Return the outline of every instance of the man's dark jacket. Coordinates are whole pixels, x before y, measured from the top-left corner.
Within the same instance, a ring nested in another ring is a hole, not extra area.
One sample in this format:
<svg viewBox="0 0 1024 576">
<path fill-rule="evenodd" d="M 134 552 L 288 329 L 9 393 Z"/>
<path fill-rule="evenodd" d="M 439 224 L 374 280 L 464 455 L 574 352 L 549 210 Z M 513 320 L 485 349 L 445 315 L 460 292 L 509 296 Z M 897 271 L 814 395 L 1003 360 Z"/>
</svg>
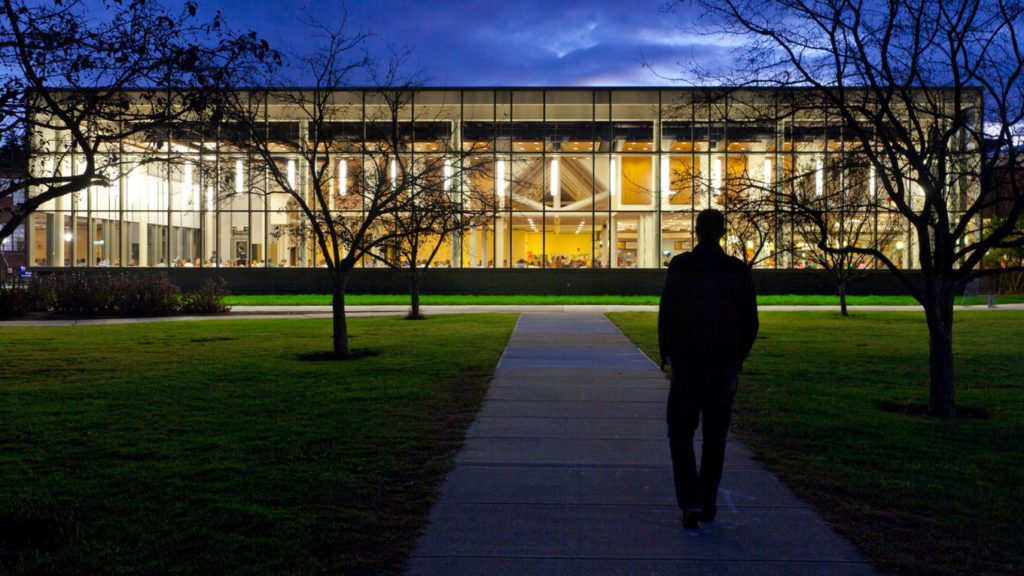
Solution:
<svg viewBox="0 0 1024 576">
<path fill-rule="evenodd" d="M 739 259 L 726 255 L 717 243 L 699 243 L 692 252 L 680 254 L 671 260 L 660 304 L 658 323 L 660 352 L 663 362 L 670 357 L 675 373 L 686 375 L 687 379 L 718 380 L 720 375 L 740 369 L 751 349 L 758 331 L 756 297 L 750 271 Z"/>
</svg>

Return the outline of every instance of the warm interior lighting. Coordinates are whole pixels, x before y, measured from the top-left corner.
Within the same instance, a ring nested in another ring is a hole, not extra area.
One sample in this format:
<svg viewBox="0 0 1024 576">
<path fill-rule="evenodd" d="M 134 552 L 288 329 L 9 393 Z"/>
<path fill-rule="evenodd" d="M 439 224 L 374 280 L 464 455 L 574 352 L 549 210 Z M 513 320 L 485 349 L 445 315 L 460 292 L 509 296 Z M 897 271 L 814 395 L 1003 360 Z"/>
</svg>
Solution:
<svg viewBox="0 0 1024 576">
<path fill-rule="evenodd" d="M 721 158 L 715 158 L 712 163 L 711 172 L 711 181 L 712 193 L 717 196 L 720 193 L 722 185 L 722 162 Z"/>
<path fill-rule="evenodd" d="M 897 240 L 896 245 L 897 250 L 902 250 L 904 247 L 904 242 L 902 241 L 898 241 Z"/>
<path fill-rule="evenodd" d="M 661 158 L 661 189 L 663 198 L 668 199 L 671 194 L 671 179 L 669 159 L 666 155 Z"/>
<path fill-rule="evenodd" d="M 206 189 L 207 201 L 207 211 L 214 211 L 214 197 L 212 189 L 209 185 Z"/>
<path fill-rule="evenodd" d="M 128 176 L 128 196 L 127 200 L 129 208 L 130 209 L 134 208 L 140 197 L 142 184 L 140 183 L 141 177 L 139 170 L 132 170 Z"/>
<path fill-rule="evenodd" d="M 191 198 L 192 205 L 194 210 L 198 210 L 200 205 L 199 192 L 198 187 L 193 186 L 193 165 L 189 162 L 185 162 L 183 169 L 183 195 L 188 194 Z"/>
<path fill-rule="evenodd" d="M 616 159 L 612 158 L 610 161 L 609 190 L 609 196 L 613 198 L 616 194 L 617 186 L 617 164 Z"/>
<path fill-rule="evenodd" d="M 764 160 L 764 171 L 763 180 L 766 186 L 770 187 L 772 183 L 772 161 L 769 157 Z"/>
<path fill-rule="evenodd" d="M 65 233 L 63 237 L 66 242 L 71 242 L 73 239 L 73 234 L 69 232 Z"/>
<path fill-rule="evenodd" d="M 652 145 L 650 142 L 636 141 L 623 141 L 622 151 L 631 152 L 648 152 L 652 149 Z"/>
<path fill-rule="evenodd" d="M 296 164 L 294 160 L 288 160 L 287 167 L 287 180 L 289 188 L 293 191 L 295 190 Z"/>
<path fill-rule="evenodd" d="M 165 183 L 162 179 L 154 182 L 152 178 L 147 177 L 145 178 L 146 188 L 145 196 L 147 204 L 151 207 L 155 205 L 157 209 L 161 209 L 160 201 L 161 199 L 159 192 Z"/>
<path fill-rule="evenodd" d="M 446 192 L 450 191 L 451 187 L 451 179 L 453 174 L 451 161 L 446 159 L 444 162 L 443 171 L 443 178 L 444 176 L 443 187 L 444 191 Z"/>
<path fill-rule="evenodd" d="M 496 177 L 496 189 L 499 203 L 499 207 L 503 209 L 505 204 L 505 160 L 497 160 Z"/>
<path fill-rule="evenodd" d="M 347 195 L 347 162 L 344 158 L 338 161 L 337 180 L 337 186 L 340 196 L 343 197 Z"/>
<path fill-rule="evenodd" d="M 513 144 L 513 150 L 520 152 L 540 152 L 543 148 L 543 141 L 520 141 Z"/>
<path fill-rule="evenodd" d="M 393 158 L 390 163 L 390 167 L 389 169 L 390 173 L 390 177 L 392 189 L 397 188 L 397 161 Z"/>
<path fill-rule="evenodd" d="M 824 183 L 823 161 L 820 156 L 816 158 L 815 177 L 815 194 L 820 197 L 823 193 Z"/>
<path fill-rule="evenodd" d="M 243 193 L 244 189 L 243 185 L 244 173 L 243 162 L 240 160 L 236 160 L 235 167 L 235 192 L 239 194 Z"/>
<path fill-rule="evenodd" d="M 328 186 L 326 204 L 327 202 L 327 211 L 333 212 L 336 208 L 336 190 L 335 181 L 329 178 L 328 177 L 327 182 Z"/>
<path fill-rule="evenodd" d="M 556 158 L 551 161 L 551 194 L 557 203 L 560 199 L 560 191 L 559 168 L 559 160 Z"/>
<path fill-rule="evenodd" d="M 877 200 L 876 177 L 876 171 L 874 166 L 871 166 L 869 172 L 869 194 L 873 200 Z"/>
</svg>

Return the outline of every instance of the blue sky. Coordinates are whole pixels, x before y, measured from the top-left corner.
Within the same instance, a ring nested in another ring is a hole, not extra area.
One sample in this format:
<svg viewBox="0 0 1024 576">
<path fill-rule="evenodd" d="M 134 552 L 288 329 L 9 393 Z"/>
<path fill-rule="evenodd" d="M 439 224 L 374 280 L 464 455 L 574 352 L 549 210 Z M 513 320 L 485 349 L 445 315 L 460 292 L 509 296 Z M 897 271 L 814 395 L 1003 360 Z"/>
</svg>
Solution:
<svg viewBox="0 0 1024 576">
<path fill-rule="evenodd" d="M 567 2 L 535 0 L 492 1 L 474 0 L 353 0 L 347 3 L 300 0 L 199 0 L 201 15 L 208 17 L 219 8 L 233 28 L 253 29 L 284 51 L 309 49 L 311 30 L 304 22 L 314 19 L 330 28 L 335 26 L 347 9 L 349 29 L 373 33 L 368 45 L 373 54 L 386 55 L 388 45 L 411 50 L 413 63 L 425 71 L 431 85 L 444 86 L 539 85 L 669 85 L 695 62 L 710 66 L 728 59 L 729 48 L 712 38 L 685 33 L 681 29 L 692 22 L 680 8 L 668 13 L 665 0 L 598 0 Z M 647 62 L 657 73 L 643 67 Z M 175 0 L 164 0 L 172 8 Z"/>
</svg>

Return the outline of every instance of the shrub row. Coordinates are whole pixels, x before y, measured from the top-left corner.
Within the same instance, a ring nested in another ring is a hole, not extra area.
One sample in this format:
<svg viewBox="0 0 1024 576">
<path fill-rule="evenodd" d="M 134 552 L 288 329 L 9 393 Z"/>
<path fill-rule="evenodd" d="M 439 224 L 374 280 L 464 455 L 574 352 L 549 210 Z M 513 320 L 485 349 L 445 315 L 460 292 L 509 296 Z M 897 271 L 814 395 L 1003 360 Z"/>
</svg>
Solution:
<svg viewBox="0 0 1024 576">
<path fill-rule="evenodd" d="M 184 314 L 223 314 L 231 309 L 222 301 L 230 292 L 226 281 L 219 277 L 215 279 L 207 279 L 199 289 L 184 293 L 181 298 L 181 307 L 180 311 Z"/>
<path fill-rule="evenodd" d="M 229 308 L 223 303 L 223 297 L 229 292 L 223 279 L 208 280 L 197 290 L 183 294 L 165 273 L 150 274 L 124 273 L 98 274 L 57 274 L 34 278 L 23 286 L 0 286 L 0 318 L 10 318 L 34 311 L 81 317 L 140 317 L 163 316 L 177 314 L 213 314 L 226 312 Z"/>
<path fill-rule="evenodd" d="M 23 315 L 35 309 L 35 296 L 29 289 L 0 283 L 0 319 L 12 318 Z"/>
</svg>

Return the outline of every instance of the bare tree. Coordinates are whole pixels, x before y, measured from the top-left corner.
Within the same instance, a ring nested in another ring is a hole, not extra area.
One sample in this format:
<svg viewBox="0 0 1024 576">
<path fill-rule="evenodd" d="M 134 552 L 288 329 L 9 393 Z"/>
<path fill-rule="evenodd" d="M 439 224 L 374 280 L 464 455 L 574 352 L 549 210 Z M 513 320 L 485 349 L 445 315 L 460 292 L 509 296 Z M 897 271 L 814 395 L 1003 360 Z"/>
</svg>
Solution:
<svg viewBox="0 0 1024 576">
<path fill-rule="evenodd" d="M 385 105 L 365 120 L 371 124 L 390 126 L 391 130 L 381 130 L 375 140 L 364 142 L 360 151 L 365 160 L 376 165 L 387 166 L 395 173 L 391 183 L 399 192 L 399 201 L 393 210 L 379 220 L 378 235 L 388 240 L 383 249 L 369 251 L 368 255 L 376 261 L 405 274 L 410 294 L 410 319 L 420 319 L 420 288 L 423 276 L 443 251 L 449 253 L 448 261 L 462 259 L 461 235 L 484 223 L 494 212 L 495 198 L 488 183 L 493 182 L 493 155 L 486 145 L 476 142 L 462 142 L 451 119 L 457 114 L 458 102 L 445 100 L 446 94 L 438 91 L 433 98 L 421 92 L 417 101 L 417 87 L 426 83 L 420 71 L 407 71 L 409 54 L 395 54 L 382 66 L 372 67 L 370 75 L 377 87 L 375 97 Z"/>
<path fill-rule="evenodd" d="M 318 28 L 322 42 L 316 52 L 293 58 L 312 83 L 308 89 L 289 89 L 289 79 L 282 66 L 268 67 L 263 89 L 234 91 L 224 121 L 239 130 L 236 144 L 246 156 L 250 175 L 262 175 L 263 181 L 249 193 L 285 196 L 288 224 L 275 230 L 275 236 L 286 236 L 296 242 L 299 261 L 329 268 L 332 275 L 333 355 L 341 359 L 351 355 L 344 302 L 349 276 L 358 263 L 402 261 L 394 254 L 415 244 L 418 254 L 433 234 L 443 236 L 460 227 L 461 187 L 468 173 L 479 168 L 461 160 L 471 152 L 455 147 L 452 122 L 426 121 L 417 112 L 415 75 L 403 75 L 403 57 L 393 58 L 378 68 L 361 53 L 364 34 L 347 34 L 344 22 L 335 29 Z M 378 88 L 374 90 L 348 90 L 353 78 L 369 75 Z M 412 278 L 415 298 L 419 275 Z M 455 105 L 441 102 L 433 108 Z"/>
<path fill-rule="evenodd" d="M 691 192 L 689 200 L 698 210 L 704 207 L 720 209 L 726 214 L 728 231 L 722 241 L 726 252 L 740 259 L 749 267 L 773 265 L 778 255 L 779 232 L 784 214 L 779 212 L 774 188 L 775 178 L 763 168 L 772 165 L 751 162 L 750 150 L 753 143 L 759 140 L 775 140 L 774 130 L 777 120 L 771 100 L 741 89 L 716 87 L 703 90 L 696 90 L 680 102 L 671 102 L 666 107 L 665 116 L 672 132 L 677 131 L 671 123 L 680 122 L 685 128 L 676 135 L 681 141 L 682 149 L 670 161 L 672 190 Z M 727 132 L 710 138 L 709 144 L 690 142 L 693 107 L 712 117 L 729 118 Z M 712 155 L 701 154 L 707 144 Z"/>
<path fill-rule="evenodd" d="M 688 0 L 681 3 L 699 5 L 719 32 L 744 41 L 745 51 L 737 56 L 738 67 L 725 74 L 735 83 L 810 88 L 849 141 L 856 144 L 875 171 L 881 192 L 914 236 L 913 263 L 921 268 L 922 283 L 915 283 L 892 258 L 877 246 L 823 246 L 824 251 L 861 253 L 887 266 L 924 308 L 929 332 L 930 370 L 929 410 L 934 416 L 953 417 L 956 412 L 953 365 L 953 299 L 972 279 L 1000 271 L 979 266 L 988 250 L 1019 246 L 1024 240 L 1012 233 L 1024 207 L 1024 195 L 1016 178 L 1008 178 L 1010 206 L 1005 224 L 985 230 L 980 217 L 992 200 L 979 193 L 980 184 L 1003 155 L 1008 166 L 1018 167 L 1014 143 L 1024 117 L 1024 58 L 1018 36 L 1024 9 L 1016 0 L 984 2 L 973 0 L 891 0 L 885 3 L 835 2 L 824 0 Z M 1000 154 L 984 155 L 990 137 Z M 818 219 L 818 228 L 827 229 L 826 221 Z"/>
<path fill-rule="evenodd" d="M 778 211 L 774 191 L 760 180 L 752 177 L 745 171 L 730 182 L 725 188 L 723 201 L 727 211 L 727 232 L 724 240 L 726 251 L 741 260 L 750 268 L 763 264 L 772 264 L 778 255 L 777 237 L 784 215 Z"/>
<path fill-rule="evenodd" d="M 148 2 L 31 2 L 23 0 L 3 0 L 0 22 L 0 144 L 31 150 L 32 163 L 5 180 L 0 190 L 0 241 L 8 237 L 40 206 L 94 186 L 107 186 L 140 163 L 167 160 L 169 151 L 162 136 L 175 121 L 207 115 L 226 76 L 247 63 L 267 56 L 270 48 L 253 34 L 232 37 L 216 14 L 208 23 L 197 19 L 197 4 L 187 1 L 182 14 L 170 14 Z M 140 143 L 130 162 L 124 157 L 124 142 Z"/>
<path fill-rule="evenodd" d="M 450 259 L 461 259 L 460 239 L 462 234 L 488 222 L 494 215 L 494 197 L 488 185 L 478 186 L 479 182 L 489 182 L 493 178 L 492 157 L 478 155 L 474 145 L 460 151 L 450 145 L 450 135 L 440 134 L 442 140 L 431 140 L 431 152 L 424 158 L 409 158 L 414 167 L 406 176 L 409 181 L 409 199 L 404 212 L 392 214 L 381 222 L 382 227 L 390 229 L 388 235 L 394 241 L 381 252 L 372 254 L 374 258 L 391 268 L 403 272 L 407 279 L 410 296 L 409 319 L 421 319 L 420 306 L 420 288 L 424 274 L 436 261 L 439 255 L 446 251 Z"/>
<path fill-rule="evenodd" d="M 797 266 L 806 265 L 823 269 L 828 272 L 835 286 L 840 302 L 841 316 L 848 316 L 847 286 L 850 281 L 878 265 L 869 252 L 842 250 L 847 247 L 890 246 L 904 229 L 899 225 L 902 221 L 889 211 L 887 206 L 878 202 L 876 184 L 872 176 L 873 170 L 862 162 L 859 154 L 842 154 L 823 161 L 810 172 L 796 175 L 783 184 L 776 193 L 782 206 L 792 215 L 790 219 L 795 233 L 787 245 L 787 249 L 797 261 Z"/>
<path fill-rule="evenodd" d="M 360 52 L 365 35 L 346 33 L 344 22 L 336 29 L 319 28 L 321 44 L 311 53 L 294 57 L 294 62 L 313 82 L 306 90 L 289 90 L 285 65 L 268 66 L 258 88 L 229 92 L 224 109 L 224 122 L 238 131 L 235 146 L 245 153 L 250 175 L 262 174 L 262 186 L 248 192 L 269 197 L 280 193 L 288 199 L 285 207 L 288 224 L 274 231 L 276 237 L 288 236 L 298 241 L 299 262 L 306 262 L 314 248 L 307 243 L 311 239 L 323 263 L 332 272 L 333 355 L 341 359 L 350 356 L 344 297 L 350 272 L 363 255 L 389 239 L 374 232 L 381 219 L 396 209 L 400 191 L 388 184 L 387 167 L 360 161 L 359 146 L 365 140 L 360 119 L 363 102 L 341 92 L 354 72 L 364 69 L 368 62 Z M 383 153 L 394 158 L 394 150 L 387 149 Z M 271 108 L 276 122 L 270 122 Z"/>
</svg>

